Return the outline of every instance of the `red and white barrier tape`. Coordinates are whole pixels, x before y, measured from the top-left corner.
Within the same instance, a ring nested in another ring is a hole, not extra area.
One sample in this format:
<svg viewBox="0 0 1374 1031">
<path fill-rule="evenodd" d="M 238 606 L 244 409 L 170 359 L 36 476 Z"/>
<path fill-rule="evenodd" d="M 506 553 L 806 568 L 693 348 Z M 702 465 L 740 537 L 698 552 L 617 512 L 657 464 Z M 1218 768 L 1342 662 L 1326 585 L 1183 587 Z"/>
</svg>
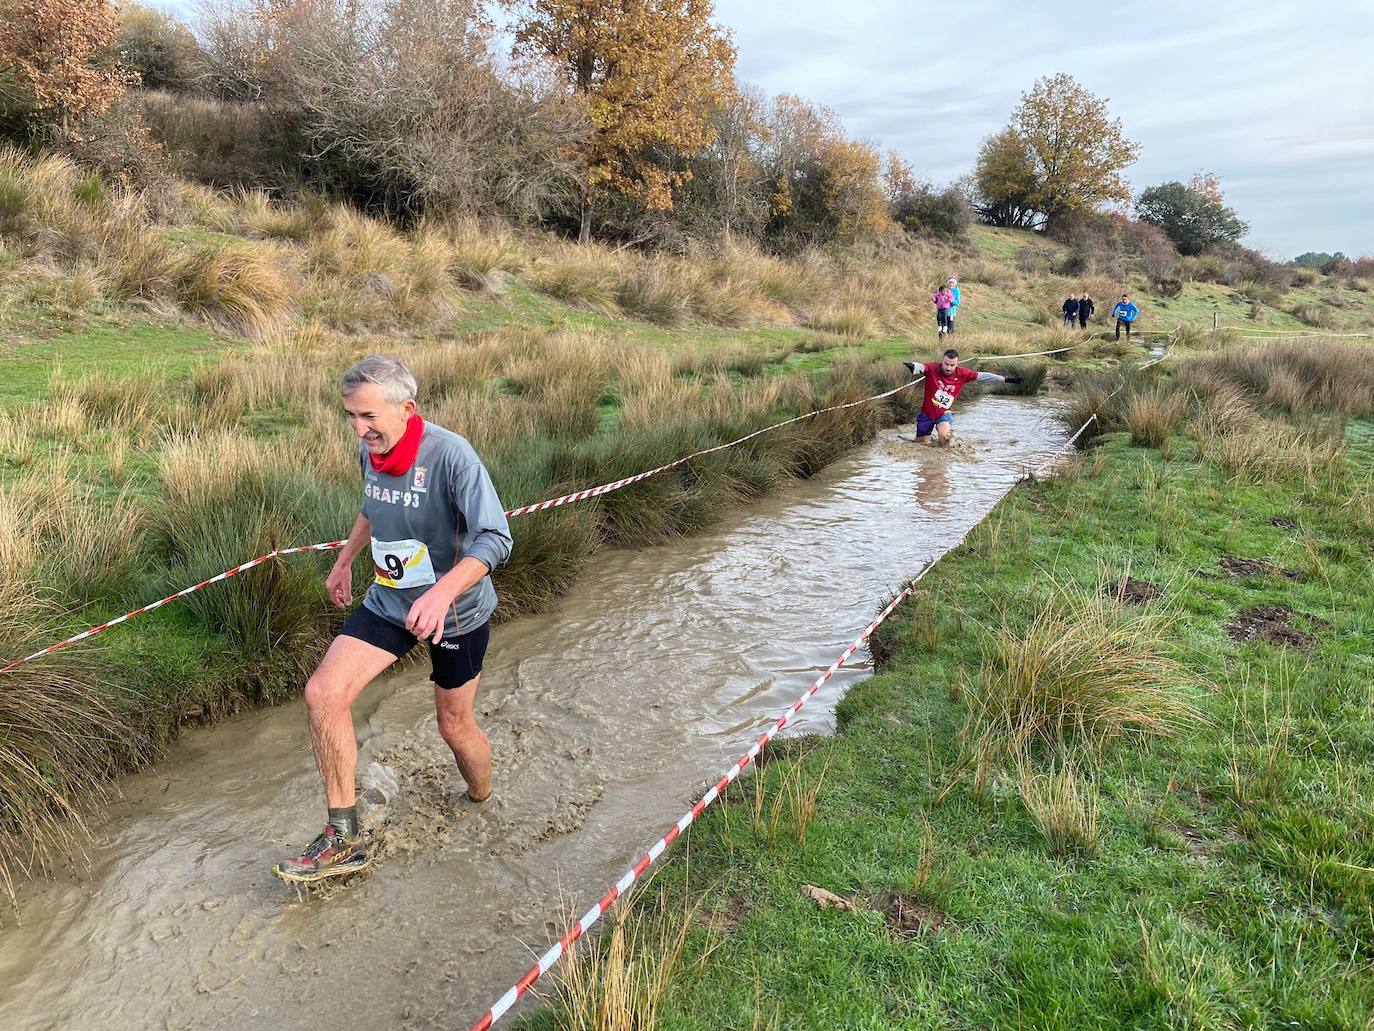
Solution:
<svg viewBox="0 0 1374 1031">
<path fill-rule="evenodd" d="M 858 651 L 873 633 L 915 589 L 917 584 L 945 557 L 962 545 L 975 528 L 983 522 L 1001 502 L 1001 497 L 951 544 L 933 558 L 893 599 L 844 651 L 740 758 L 736 760 L 705 794 L 621 876 L 619 880 L 471 1027 L 469 1031 L 486 1031 L 494 1024 L 610 909 L 711 803 L 715 801 L 832 676 Z"/>
<path fill-rule="evenodd" d="M 200 590 L 210 585 L 227 579 L 278 557 L 302 552 L 331 550 L 341 548 L 346 541 L 337 541 L 275 550 L 268 554 L 255 558 L 189 587 L 84 631 L 0 668 L 2 674 L 26 663 L 53 653 L 66 647 Z"/>
<path fill-rule="evenodd" d="M 586 934 L 695 820 L 761 752 L 773 737 L 784 728 L 818 690 L 846 663 L 940 560 L 959 547 L 996 507 L 996 502 L 915 576 L 845 650 L 777 720 L 667 832 L 659 838 L 583 916 L 471 1027 L 470 1031 L 488 1031 L 556 963 L 579 938 Z M 1096 412 L 1055 452 L 1056 456 L 1072 445 L 1097 417 Z M 1120 385 L 1107 399 L 1119 392 Z"/>
<path fill-rule="evenodd" d="M 654 469 L 592 488 L 507 511 L 506 517 L 514 517 L 548 509 L 606 494 L 706 455 L 738 445 L 772 430 L 832 411 L 853 407 L 889 397 L 918 383 L 924 377 L 917 377 L 899 387 L 855 401 L 820 409 L 762 428 L 736 440 L 699 451 Z M 308 551 L 336 550 L 344 546 L 346 539 L 276 550 L 245 562 L 224 572 L 68 638 L 0 668 L 2 674 L 26 663 L 48 655 L 223 580 L 282 556 Z"/>
<path fill-rule="evenodd" d="M 1055 464 L 1060 457 L 1068 452 L 1091 424 L 1099 419 L 1099 413 L 1102 407 L 1125 387 L 1126 383 L 1124 373 L 1121 383 L 1105 397 L 1098 407 L 1068 440 L 1062 445 L 1036 470 L 1035 475 L 1041 477 Z M 1150 367 L 1167 359 L 1172 352 L 1166 350 L 1165 353 L 1154 359 L 1139 366 L 1137 372 Z"/>
<path fill-rule="evenodd" d="M 896 388 L 852 402 L 828 407 L 770 425 L 732 441 L 699 451 L 654 469 L 592 488 L 507 511 L 506 517 L 514 517 L 548 509 L 606 494 L 676 467 L 694 459 L 733 447 L 771 431 L 821 414 L 857 406 L 892 396 L 920 382 L 923 376 L 918 377 Z M 206 580 L 75 635 L 1 667 L 0 674 L 60 650 L 171 602 L 281 556 L 310 551 L 337 550 L 345 544 L 345 539 L 278 550 L 250 560 Z M 1060 353 L 1073 348 L 1060 348 L 1047 351 L 991 357 L 1002 358 L 1024 358 Z"/>
</svg>

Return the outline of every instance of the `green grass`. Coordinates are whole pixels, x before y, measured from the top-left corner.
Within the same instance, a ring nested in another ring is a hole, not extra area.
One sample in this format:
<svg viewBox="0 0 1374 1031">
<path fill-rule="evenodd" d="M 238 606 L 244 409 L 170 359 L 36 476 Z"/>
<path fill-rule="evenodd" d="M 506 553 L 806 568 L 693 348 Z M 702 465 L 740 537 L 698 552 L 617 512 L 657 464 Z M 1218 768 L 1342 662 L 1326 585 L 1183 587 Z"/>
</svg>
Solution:
<svg viewBox="0 0 1374 1031">
<path fill-rule="evenodd" d="M 0 359 L 4 374 L 0 378 L 0 408 L 9 403 L 39 399 L 46 394 L 54 368 L 60 367 L 65 376 L 91 373 L 118 378 L 155 372 L 171 378 L 183 377 L 206 358 L 244 347 L 241 343 L 201 328 L 113 318 L 108 322 L 69 328 L 58 326 L 33 327 L 10 336 L 0 347 Z"/>
<path fill-rule="evenodd" d="M 922 583 L 927 592 L 902 606 L 879 632 L 880 673 L 852 688 L 839 707 L 840 734 L 826 756 L 800 759 L 807 779 L 826 773 L 815 819 L 804 838 L 756 836 L 748 818 L 754 789 L 745 782 L 693 827 L 689 841 L 656 877 L 673 911 L 687 894 L 704 907 L 664 1006 L 662 1027 L 892 1028 L 1365 1027 L 1374 1007 L 1374 755 L 1368 726 L 1374 676 L 1374 567 L 1368 504 L 1374 461 L 1369 422 L 1351 423 L 1345 471 L 1310 490 L 1293 483 L 1240 483 L 1196 459 L 1187 443 L 1176 439 L 1169 458 L 1115 435 L 1067 476 L 1014 490 L 994 516 Z M 1055 858 L 1022 802 L 1015 768 L 996 763 L 979 775 L 965 763 L 959 739 L 982 659 L 998 627 L 1025 628 L 1044 606 L 1050 578 L 1087 589 L 1123 574 L 1162 586 L 1172 622 L 1165 658 L 1178 665 L 1177 686 L 1204 714 L 1165 739 L 1130 739 L 1089 757 L 1087 789 L 1096 808 L 1095 849 Z M 1288 606 L 1317 641 L 1306 650 L 1230 640 L 1223 628 L 1238 610 L 1261 604 Z M 892 893 L 901 893 L 941 924 L 933 933 L 898 934 L 881 913 Z M 1264 559 L 1306 575 L 1299 583 L 1273 572 L 1230 580 L 1217 567 L 1221 554 Z M 798 890 L 816 884 L 858 904 L 858 911 L 821 910 Z M 790 763 L 772 763 L 761 774 L 768 796 L 782 790 Z M 557 1008 L 526 1019 L 528 1028 L 564 1027 Z"/>
</svg>

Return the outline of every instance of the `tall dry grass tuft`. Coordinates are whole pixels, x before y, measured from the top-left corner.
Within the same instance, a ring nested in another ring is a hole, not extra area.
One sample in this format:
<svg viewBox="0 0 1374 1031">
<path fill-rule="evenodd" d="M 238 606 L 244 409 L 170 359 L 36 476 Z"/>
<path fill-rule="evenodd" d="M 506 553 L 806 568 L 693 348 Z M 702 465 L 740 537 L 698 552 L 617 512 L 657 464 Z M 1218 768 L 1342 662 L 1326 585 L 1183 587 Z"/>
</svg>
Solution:
<svg viewBox="0 0 1374 1031">
<path fill-rule="evenodd" d="M 282 461 L 279 448 L 271 442 L 246 441 L 240 433 L 190 434 L 168 441 L 160 455 L 159 471 L 163 491 L 155 521 L 162 585 L 149 578 L 146 586 L 170 589 L 207 578 L 256 555 L 299 542 L 334 539 L 357 512 L 357 485 L 321 483 L 304 465 Z M 205 591 L 189 596 L 183 604 L 227 644 L 244 671 L 237 689 L 252 699 L 271 699 L 297 687 L 327 646 L 331 624 L 338 619 L 325 604 L 322 587 L 325 559 L 306 561 L 275 561 L 239 575 L 233 590 Z"/>
<path fill-rule="evenodd" d="M 555 1025 L 564 1031 L 647 1031 L 661 1026 L 665 1003 L 676 982 L 686 969 L 685 956 L 688 943 L 699 922 L 697 908 L 673 909 L 662 892 L 653 908 L 629 901 L 613 912 L 610 927 L 596 939 L 570 951 L 556 974 L 556 994 L 552 1017 Z M 702 964 L 714 949 L 714 938 L 707 936 L 693 965 Z"/>
<path fill-rule="evenodd" d="M 62 651 L 38 663 L 24 665 L 0 675 L 0 889 L 13 898 L 15 878 L 46 870 L 55 856 L 80 859 L 89 840 L 82 816 L 91 801 L 101 796 L 116 755 L 136 753 L 138 747 L 118 709 L 123 694 L 118 684 L 102 680 L 97 654 L 89 649 Z M 32 522 L 33 498 L 25 489 L 0 492 L 0 559 L 7 573 L 0 581 L 0 663 L 32 653 L 55 638 L 69 607 L 55 593 L 40 586 L 53 580 L 41 563 L 48 550 Z"/>
<path fill-rule="evenodd" d="M 1023 759 L 1018 763 L 1019 787 L 1022 802 L 1052 855 L 1061 858 L 1076 855 L 1090 855 L 1096 851 L 1099 839 L 1097 802 L 1092 784 L 1084 779 L 1075 763 L 1065 759 L 1047 772 L 1038 772 L 1029 761 Z"/>
<path fill-rule="evenodd" d="M 832 333 L 844 337 L 860 339 L 878 337 L 882 330 L 880 319 L 867 307 L 853 303 L 837 303 L 823 306 L 812 313 L 807 322 L 808 326 L 819 331 Z"/>
<path fill-rule="evenodd" d="M 1200 400 L 1188 427 L 1199 457 L 1220 467 L 1231 476 L 1254 483 L 1300 480 L 1312 490 L 1323 480 L 1339 479 L 1343 474 L 1345 446 L 1340 426 L 1307 419 L 1275 432 L 1273 422 L 1264 418 L 1240 389 L 1212 371 L 1191 372 L 1187 379 Z"/>
<path fill-rule="evenodd" d="M 472 219 L 456 219 L 438 224 L 434 228 L 444 234 L 449 245 L 445 270 L 447 275 L 462 288 L 473 291 L 500 293 L 504 286 L 503 273 L 523 271 L 530 262 L 523 248 L 507 228 L 496 224 L 482 224 Z"/>
<path fill-rule="evenodd" d="M 1357 342 L 1313 338 L 1301 340 L 1282 340 L 1226 349 L 1191 360 L 1180 371 L 1180 378 L 1195 386 L 1218 382 L 1226 382 L 1252 400 L 1268 402 L 1293 413 L 1320 412 L 1344 418 L 1374 414 L 1374 369 L 1368 346 Z"/>
<path fill-rule="evenodd" d="M 691 281 L 662 259 L 643 259 L 633 262 L 622 274 L 614 290 L 615 304 L 627 315 L 670 328 L 679 327 L 687 321 L 691 311 L 693 296 Z"/>
<path fill-rule="evenodd" d="M 606 248 L 593 245 L 582 247 L 569 244 L 554 245 L 534 260 L 529 276 L 535 286 L 544 292 L 567 303 L 582 305 L 604 314 L 617 315 L 616 293 L 625 271 L 625 259 Z"/>
<path fill-rule="evenodd" d="M 142 554 L 148 510 L 133 494 L 122 492 L 111 497 L 82 486 L 67 456 L 59 453 L 40 469 L 27 469 L 10 487 L 7 497 L 32 506 L 25 520 L 28 540 L 41 560 L 36 564 L 37 582 L 47 584 L 53 598 L 62 602 L 69 611 L 124 599 L 131 585 L 139 582 L 144 565 Z M 42 505 L 31 505 L 34 497 L 43 497 Z"/>
<path fill-rule="evenodd" d="M 270 253 L 258 248 L 235 245 L 200 247 L 183 256 L 171 270 L 169 291 L 178 306 L 227 331 L 252 338 L 283 334 L 292 317 L 294 292 L 285 269 Z"/>
<path fill-rule="evenodd" d="M 970 701 L 963 737 L 974 747 L 988 747 L 1007 757 L 1029 754 L 1038 747 L 1055 753 L 1075 741 L 1096 749 L 1124 734 L 1169 735 L 1182 723 L 1203 718 L 1180 691 L 1175 664 L 1166 655 L 1169 621 L 1156 613 L 1128 609 L 1108 601 L 1105 591 L 1055 584 L 1052 595 L 1025 629 L 1003 625 L 985 651 L 978 681 L 968 692 Z"/>
<path fill-rule="evenodd" d="M 1189 399 L 1184 392 L 1157 384 L 1127 397 L 1122 415 L 1132 443 L 1141 446 L 1161 448 L 1180 430 L 1187 416 Z"/>
<path fill-rule="evenodd" d="M 309 313 L 329 324 L 351 329 L 390 324 L 399 319 L 409 324 L 429 322 L 452 312 L 457 306 L 448 272 L 452 246 L 443 235 L 424 227 L 408 238 L 389 225 L 341 205 L 330 208 L 325 228 L 308 239 L 301 256 L 308 277 Z"/>
</svg>

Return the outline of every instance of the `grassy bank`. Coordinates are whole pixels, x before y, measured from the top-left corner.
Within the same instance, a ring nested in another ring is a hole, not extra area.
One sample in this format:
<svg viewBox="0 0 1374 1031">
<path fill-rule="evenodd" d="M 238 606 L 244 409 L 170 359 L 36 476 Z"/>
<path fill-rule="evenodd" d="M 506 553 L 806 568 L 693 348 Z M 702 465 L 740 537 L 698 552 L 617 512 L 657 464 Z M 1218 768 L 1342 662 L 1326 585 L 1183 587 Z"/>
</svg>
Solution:
<svg viewBox="0 0 1374 1031">
<path fill-rule="evenodd" d="M 1369 728 L 1374 646 L 1374 432 L 1368 354 L 1330 344 L 1236 352 L 1161 368 L 1131 384 L 1107 414 L 1110 431 L 1052 481 L 1021 486 L 882 628 L 873 645 L 879 673 L 853 688 L 841 704 L 837 739 L 792 742 L 694 827 L 688 842 L 571 973 L 555 1007 L 526 1019 L 526 1026 L 567 1028 L 1260 1027 L 1366 1028 L 1374 1005 L 1374 757 Z"/>
</svg>

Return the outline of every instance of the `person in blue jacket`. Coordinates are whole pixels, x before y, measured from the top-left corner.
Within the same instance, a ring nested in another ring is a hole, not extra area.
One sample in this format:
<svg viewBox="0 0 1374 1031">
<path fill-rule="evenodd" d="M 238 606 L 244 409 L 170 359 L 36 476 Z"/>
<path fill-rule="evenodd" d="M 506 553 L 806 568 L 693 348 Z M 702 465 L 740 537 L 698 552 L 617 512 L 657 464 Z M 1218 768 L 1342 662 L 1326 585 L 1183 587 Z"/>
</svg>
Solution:
<svg viewBox="0 0 1374 1031">
<path fill-rule="evenodd" d="M 1123 293 L 1120 299 L 1113 308 L 1111 314 L 1116 321 L 1115 334 L 1116 339 L 1120 338 L 1122 327 L 1125 326 L 1127 338 L 1130 338 L 1132 325 L 1139 315 L 1139 309 L 1130 299 L 1128 294 Z"/>
<path fill-rule="evenodd" d="M 947 287 L 953 296 L 953 302 L 947 313 L 947 334 L 952 334 L 955 329 L 955 322 L 961 300 L 960 290 L 958 284 L 957 277 L 951 275 L 947 280 Z"/>
</svg>

